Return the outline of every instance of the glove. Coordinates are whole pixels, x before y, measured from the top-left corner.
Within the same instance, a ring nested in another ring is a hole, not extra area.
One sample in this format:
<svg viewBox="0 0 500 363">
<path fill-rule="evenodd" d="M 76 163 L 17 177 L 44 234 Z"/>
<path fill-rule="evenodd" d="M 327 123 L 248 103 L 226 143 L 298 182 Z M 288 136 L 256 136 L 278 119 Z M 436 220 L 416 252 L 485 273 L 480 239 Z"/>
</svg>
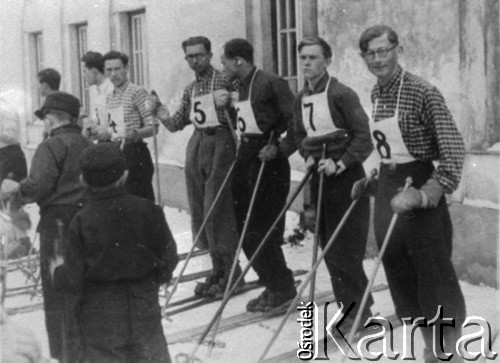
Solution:
<svg viewBox="0 0 500 363">
<path fill-rule="evenodd" d="M 391 202 L 391 206 L 394 212 L 399 214 L 418 208 L 422 208 L 422 192 L 413 187 L 409 187 L 406 191 L 400 191 L 397 195 L 392 198 Z"/>
<path fill-rule="evenodd" d="M 337 169 L 337 165 L 336 164 L 333 160 L 329 158 L 330 159 L 323 159 L 319 160 L 318 165 L 318 172 L 320 172 L 324 171 L 327 176 L 329 176 L 336 173 Z"/>
<path fill-rule="evenodd" d="M 179 130 L 173 119 L 170 116 L 168 109 L 167 109 L 162 105 L 157 115 L 162 124 L 166 127 L 168 131 L 173 132 L 175 132 Z"/>
<path fill-rule="evenodd" d="M 29 215 L 24 209 L 20 208 L 20 209 L 10 211 L 9 214 L 11 218 L 13 225 L 17 228 L 22 231 L 26 231 L 30 229 L 31 227 L 31 221 Z"/>
<path fill-rule="evenodd" d="M 339 160 L 336 164 L 337 169 L 335 173 L 337 175 L 341 174 L 342 172 L 346 170 L 346 167 L 342 160 Z"/>
<path fill-rule="evenodd" d="M 239 92 L 238 92 L 232 91 L 234 92 L 230 92 L 229 96 L 230 100 L 230 105 L 234 107 L 235 105 L 239 100 Z"/>
<path fill-rule="evenodd" d="M 228 91 L 223 89 L 220 89 L 213 92 L 213 96 L 214 100 L 216 106 L 223 107 L 227 105 L 230 101 L 229 93 Z"/>
<path fill-rule="evenodd" d="M 422 207 L 426 208 L 433 207 L 437 206 L 444 192 L 442 187 L 436 179 L 430 178 L 420 189 L 423 198 L 422 203 Z"/>
<path fill-rule="evenodd" d="M 278 153 L 278 146 L 274 145 L 266 145 L 261 149 L 259 153 L 259 157 L 262 162 L 267 162 L 272 160 L 275 159 Z"/>
<path fill-rule="evenodd" d="M 11 195 L 15 193 L 19 188 L 19 183 L 13 180 L 8 179 L 4 179 L 1 186 L 0 193 L 2 194 L 2 198 L 9 199 Z"/>
<path fill-rule="evenodd" d="M 161 102 L 156 92 L 152 91 L 147 97 L 145 101 L 145 105 L 146 111 L 152 112 L 151 113 L 151 114 L 156 115 L 157 112 L 159 107 L 161 106 Z"/>
<path fill-rule="evenodd" d="M 376 191 L 378 182 L 378 179 L 372 178 L 373 179 L 369 179 L 366 177 L 363 178 L 355 182 L 351 190 L 351 197 L 353 200 L 358 199 L 364 196 L 365 195 L 374 195 Z"/>
<path fill-rule="evenodd" d="M 86 118 L 83 123 L 82 128 L 82 133 L 84 137 L 88 138 L 92 138 L 98 135 L 97 127 L 97 124 L 94 123 L 87 118 Z"/>
</svg>

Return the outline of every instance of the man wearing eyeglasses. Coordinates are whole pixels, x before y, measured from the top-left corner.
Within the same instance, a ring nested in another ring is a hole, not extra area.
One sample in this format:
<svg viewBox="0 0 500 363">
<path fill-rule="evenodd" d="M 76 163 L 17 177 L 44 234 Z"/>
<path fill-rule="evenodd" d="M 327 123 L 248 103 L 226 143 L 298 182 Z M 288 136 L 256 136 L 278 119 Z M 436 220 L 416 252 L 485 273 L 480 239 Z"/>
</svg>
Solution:
<svg viewBox="0 0 500 363">
<path fill-rule="evenodd" d="M 459 184 L 464 156 L 463 140 L 439 90 L 421 78 L 403 69 L 398 62 L 403 50 L 398 41 L 398 34 L 391 28 L 384 25 L 376 25 L 365 30 L 359 40 L 361 54 L 368 68 L 377 78 L 377 83 L 370 94 L 374 105 L 372 131 L 376 148 L 381 158 L 380 171 L 375 196 L 375 209 L 374 218 L 376 239 L 380 247 L 394 212 L 400 214 L 383 258 L 383 263 L 398 317 L 425 317 L 430 321 L 437 315 L 439 305 L 443 307 L 443 316 L 455 319 L 455 328 L 444 326 L 444 353 L 439 343 L 433 351 L 433 341 L 441 337 L 433 337 L 432 327 L 422 328 L 425 345 L 425 363 L 438 362 L 445 352 L 454 354 L 452 362 L 462 361 L 455 350 L 455 342 L 461 335 L 461 325 L 465 318 L 465 302 L 451 261 L 452 249 L 452 226 L 444 193 L 452 193 Z M 413 185 L 404 191 L 400 190 L 408 176 L 413 177 Z M 358 193 L 360 183 L 353 188 L 353 197 Z"/>
<path fill-rule="evenodd" d="M 153 111 L 167 129 L 172 132 L 181 130 L 191 123 L 194 127 L 194 131 L 188 143 L 186 153 L 185 176 L 192 223 L 193 238 L 197 235 L 204 220 L 214 201 L 235 158 L 235 142 L 226 114 L 227 97 L 232 88 L 230 84 L 221 72 L 215 69 L 211 64 L 212 57 L 210 40 L 202 36 L 196 36 L 185 40 L 182 44 L 186 61 L 195 74 L 195 80 L 184 89 L 181 105 L 174 115 L 170 117 L 167 108 L 159 104 L 156 96 L 150 95 L 151 104 L 158 106 Z M 197 245 L 210 251 L 213 268 L 212 274 L 204 282 L 196 285 L 195 294 L 203 296 L 222 297 L 226 287 L 235 255 L 238 238 L 236 228 L 231 189 L 231 183 L 227 183 L 222 191 L 206 224 Z M 233 282 L 242 270 L 238 264 Z"/>
<path fill-rule="evenodd" d="M 354 183 L 366 175 L 362 164 L 368 157 L 373 149 L 367 116 L 356 93 L 348 87 L 329 75 L 327 69 L 332 59 L 332 48 L 322 37 L 304 38 L 298 45 L 299 58 L 306 83 L 303 89 L 298 95 L 295 102 L 294 116 L 296 139 L 301 154 L 314 169 L 311 182 L 311 197 L 315 204 L 321 203 L 319 238 L 320 243 L 323 248 L 334 232 L 351 203 L 350 191 Z M 368 197 L 362 197 L 324 259 L 330 275 L 332 287 L 338 303 L 342 303 L 346 310 L 351 304 L 356 303 L 339 328 L 346 335 L 350 330 L 367 284 L 367 279 L 363 267 L 369 224 L 370 206 Z M 362 322 L 372 315 L 370 310 L 373 300 L 370 294 L 367 305 L 362 313 Z M 321 173 L 324 173 L 324 190 L 319 201 L 319 182 Z M 325 157 L 321 156 L 325 147 Z"/>
</svg>

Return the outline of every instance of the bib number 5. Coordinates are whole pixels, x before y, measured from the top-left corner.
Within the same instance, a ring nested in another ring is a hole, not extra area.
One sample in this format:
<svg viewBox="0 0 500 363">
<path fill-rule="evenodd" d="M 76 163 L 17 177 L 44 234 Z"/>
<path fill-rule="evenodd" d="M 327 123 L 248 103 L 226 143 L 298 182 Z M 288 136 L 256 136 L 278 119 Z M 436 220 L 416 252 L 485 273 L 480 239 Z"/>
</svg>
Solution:
<svg viewBox="0 0 500 363">
<path fill-rule="evenodd" d="M 313 123 L 313 117 L 314 105 L 311 101 L 311 103 L 306 103 L 302 106 L 305 108 L 310 108 L 309 113 L 309 122 L 310 126 L 313 131 L 316 131 L 316 129 Z"/>
<path fill-rule="evenodd" d="M 198 101 L 194 103 L 194 105 L 195 121 L 199 124 L 201 125 L 205 123 L 206 121 L 206 115 L 204 111 L 200 108 L 201 102 Z"/>
<path fill-rule="evenodd" d="M 378 152 L 381 157 L 382 158 L 386 159 L 390 159 L 391 157 L 391 149 L 389 144 L 387 143 L 385 134 L 378 130 L 374 130 L 376 131 L 373 131 L 373 136 L 374 138 L 377 142 L 376 147 Z"/>
</svg>

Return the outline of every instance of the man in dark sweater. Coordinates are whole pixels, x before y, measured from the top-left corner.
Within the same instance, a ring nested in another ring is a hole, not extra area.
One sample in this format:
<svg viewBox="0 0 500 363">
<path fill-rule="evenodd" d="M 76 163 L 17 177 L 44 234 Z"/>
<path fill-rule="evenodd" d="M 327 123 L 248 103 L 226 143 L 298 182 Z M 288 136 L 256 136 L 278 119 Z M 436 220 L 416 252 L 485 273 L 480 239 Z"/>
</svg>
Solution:
<svg viewBox="0 0 500 363">
<path fill-rule="evenodd" d="M 311 192 L 314 204 L 321 203 L 321 215 L 319 221 L 320 246 L 324 247 L 334 232 L 351 203 L 350 193 L 353 183 L 365 176 L 362 163 L 370 154 L 373 148 L 369 130 L 368 117 L 361 106 L 357 93 L 328 74 L 327 67 L 331 63 L 332 49 L 324 39 L 318 37 L 303 39 L 298 46 L 299 57 L 306 83 L 296 98 L 295 107 L 295 137 L 301 154 L 310 166 L 317 164 L 312 177 Z M 367 284 L 367 279 L 363 269 L 363 261 L 367 240 L 369 220 L 369 199 L 365 196 L 360 199 L 325 258 L 325 262 L 329 272 L 333 290 L 339 304 L 343 304 L 346 309 L 354 303 L 353 311 L 345 318 L 340 328 L 345 334 L 349 332 Z M 362 313 L 362 323 L 371 315 L 370 306 L 374 303 L 371 294 L 365 309 Z M 320 173 L 324 173 L 324 190 L 320 198 L 319 194 Z M 324 146 L 325 156 L 321 157 Z"/>
<path fill-rule="evenodd" d="M 92 362 L 171 362 L 162 326 L 158 295 L 159 285 L 169 281 L 178 262 L 176 245 L 161 208 L 148 200 L 129 194 L 124 187 L 128 173 L 124 156 L 117 145 L 110 143 L 102 143 L 86 149 L 80 160 L 83 181 L 90 187 L 89 201 L 73 220 L 69 228 L 68 245 L 63 258 L 60 254 L 50 263 L 55 289 L 80 294 L 82 299 L 76 314 L 82 333 L 82 360 Z"/>
<path fill-rule="evenodd" d="M 251 213 L 243 243 L 243 249 L 246 257 L 250 259 L 284 206 L 290 188 L 290 166 L 287 157 L 296 150 L 292 144 L 291 149 L 286 148 L 287 143 L 280 143 L 280 135 L 293 127 L 293 95 L 286 81 L 274 74 L 256 68 L 253 59 L 253 47 L 247 40 L 235 38 L 224 44 L 221 60 L 226 77 L 231 81 L 240 81 L 238 98 L 235 106 L 237 113 L 237 130 L 241 141 L 235 166 L 232 187 L 235 213 L 238 232 L 242 233 L 247 217 L 247 213 Z M 287 266 L 282 248 L 285 219 L 283 216 L 254 262 L 253 268 L 266 288 L 261 295 L 247 303 L 246 309 L 251 312 L 271 310 L 293 299 L 296 294 L 292 272 Z M 252 194 L 256 187 L 259 171 L 263 162 L 266 162 L 257 191 L 253 211 L 249 210 Z"/>
</svg>

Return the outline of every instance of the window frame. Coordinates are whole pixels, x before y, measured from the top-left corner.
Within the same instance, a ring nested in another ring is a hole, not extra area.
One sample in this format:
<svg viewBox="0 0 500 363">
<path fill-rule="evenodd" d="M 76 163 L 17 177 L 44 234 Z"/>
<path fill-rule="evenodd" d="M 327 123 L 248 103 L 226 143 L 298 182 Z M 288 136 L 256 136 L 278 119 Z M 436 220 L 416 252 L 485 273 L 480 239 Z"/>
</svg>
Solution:
<svg viewBox="0 0 500 363">
<path fill-rule="evenodd" d="M 298 43 L 298 34 L 300 34 L 300 19 L 299 15 L 300 1 L 296 0 L 271 0 L 271 17 L 273 45 L 273 51 L 275 55 L 274 60 L 275 64 L 274 67 L 277 73 L 288 82 L 290 87 L 295 93 L 298 91 L 300 75 L 298 55 L 296 50 Z"/>
<path fill-rule="evenodd" d="M 33 72 L 32 73 L 32 99 L 34 102 L 33 109 L 39 109 L 43 102 L 40 90 L 38 78 L 38 74 L 44 67 L 44 49 L 43 44 L 44 44 L 42 31 L 37 31 L 29 34 L 29 38 L 31 59 Z"/>
<path fill-rule="evenodd" d="M 148 64 L 147 43 L 146 20 L 146 13 L 145 8 L 137 11 L 127 13 L 128 17 L 127 21 L 128 29 L 129 66 L 130 70 L 130 78 L 132 83 L 148 88 L 149 84 L 149 73 Z"/>
<path fill-rule="evenodd" d="M 88 115 L 90 107 L 90 97 L 89 86 L 87 83 L 86 77 L 84 75 L 84 66 L 81 61 L 82 57 L 88 50 L 88 24 L 86 23 L 73 24 L 74 30 L 75 41 L 76 47 L 76 60 L 78 75 L 78 92 L 81 103 L 82 108 Z"/>
</svg>

